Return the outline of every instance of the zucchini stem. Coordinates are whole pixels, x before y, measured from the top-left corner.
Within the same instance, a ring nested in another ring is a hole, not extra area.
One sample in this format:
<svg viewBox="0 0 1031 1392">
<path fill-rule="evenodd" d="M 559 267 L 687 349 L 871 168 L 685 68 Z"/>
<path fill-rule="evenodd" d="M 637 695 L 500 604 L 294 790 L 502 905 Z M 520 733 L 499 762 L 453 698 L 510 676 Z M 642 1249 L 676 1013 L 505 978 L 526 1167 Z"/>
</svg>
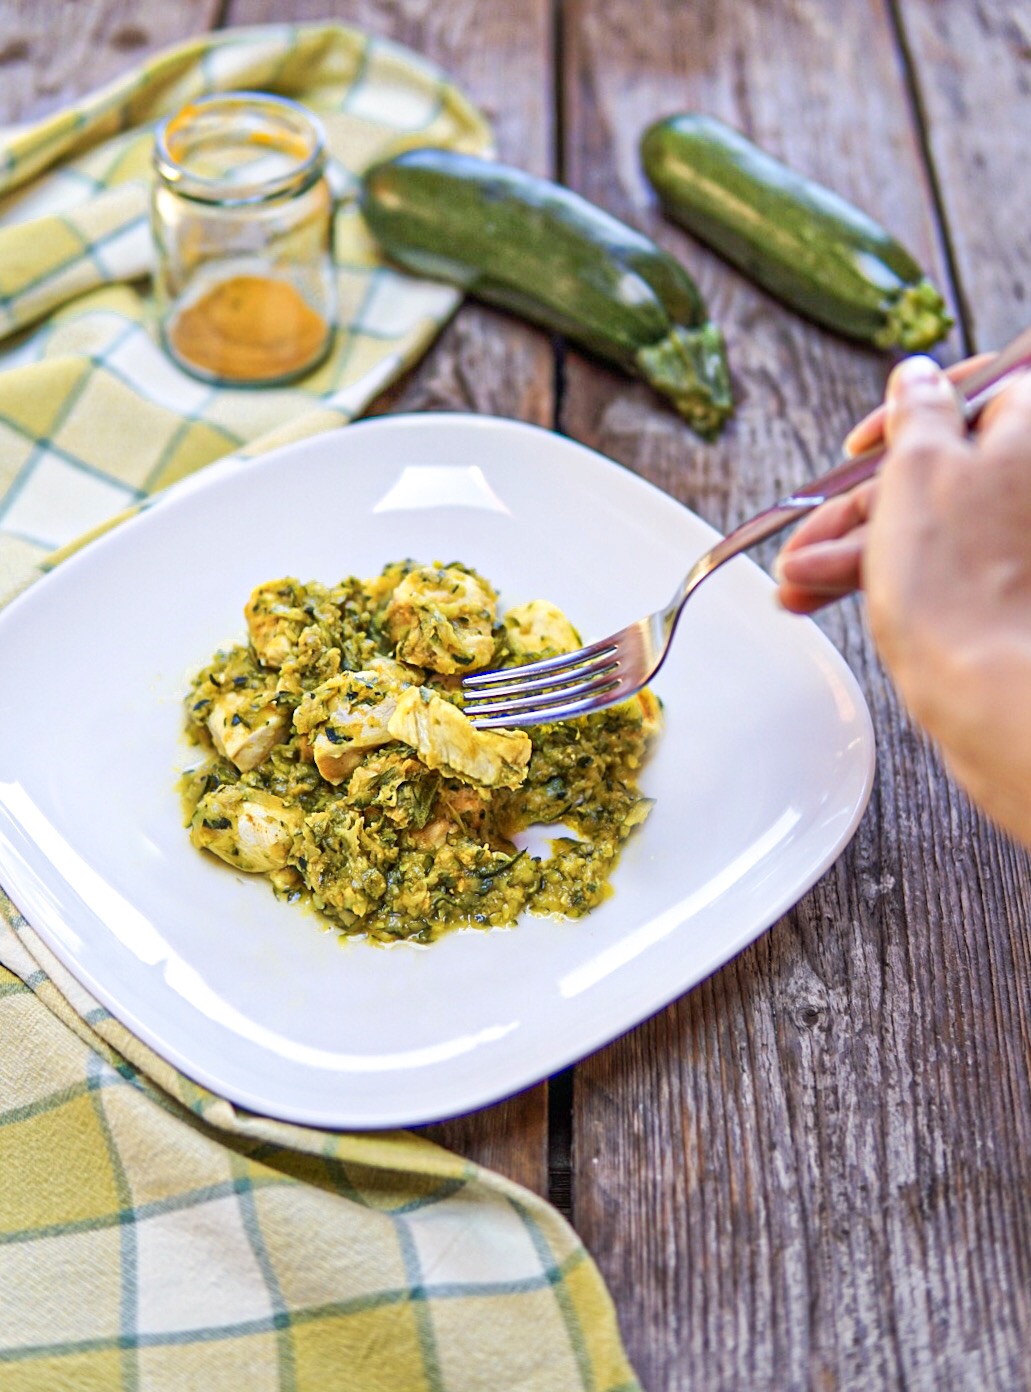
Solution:
<svg viewBox="0 0 1031 1392">
<path fill-rule="evenodd" d="M 886 324 L 873 336 L 875 345 L 882 348 L 897 347 L 908 353 L 924 351 L 943 338 L 953 324 L 942 296 L 926 278 L 913 285 L 905 287 L 894 299 L 885 305 Z"/>
<path fill-rule="evenodd" d="M 650 385 L 673 402 L 679 412 L 699 435 L 708 440 L 715 438 L 734 407 L 722 332 L 711 321 L 697 326 L 674 325 L 662 339 L 637 351 L 635 358 L 638 370 Z"/>
</svg>

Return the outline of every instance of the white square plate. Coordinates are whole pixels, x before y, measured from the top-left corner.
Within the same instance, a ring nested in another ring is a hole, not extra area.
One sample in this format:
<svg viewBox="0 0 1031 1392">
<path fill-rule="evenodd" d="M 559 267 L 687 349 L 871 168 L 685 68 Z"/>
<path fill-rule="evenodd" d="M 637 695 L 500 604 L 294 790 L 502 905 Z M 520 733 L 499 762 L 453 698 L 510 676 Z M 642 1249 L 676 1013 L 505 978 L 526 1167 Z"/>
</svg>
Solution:
<svg viewBox="0 0 1031 1392">
<path fill-rule="evenodd" d="M 175 780 L 190 755 L 181 734 L 181 701 L 189 674 L 243 632 L 242 605 L 256 582 L 285 575 L 331 582 L 348 574 L 373 575 L 390 559 L 463 560 L 493 580 L 506 604 L 546 597 L 561 606 L 589 640 L 659 607 L 716 533 L 696 516 L 625 469 L 560 436 L 518 423 L 476 416 L 424 415 L 375 419 L 297 443 L 255 461 L 217 464 L 68 560 L 0 614 L 0 880 L 59 958 L 118 1018 L 189 1076 L 250 1110 L 332 1128 L 419 1124 L 481 1107 L 545 1077 L 639 1023 L 740 951 L 791 906 L 834 861 L 854 831 L 870 793 L 874 756 L 870 717 L 850 670 L 813 624 L 778 611 L 770 579 L 747 559 L 732 562 L 692 598 L 656 687 L 668 721 L 641 783 L 657 806 L 624 851 L 611 900 L 579 922 L 525 917 L 512 930 L 458 931 L 427 948 L 340 941 L 312 916 L 274 898 L 265 880 L 236 873 L 194 851 L 183 828 Z"/>
</svg>

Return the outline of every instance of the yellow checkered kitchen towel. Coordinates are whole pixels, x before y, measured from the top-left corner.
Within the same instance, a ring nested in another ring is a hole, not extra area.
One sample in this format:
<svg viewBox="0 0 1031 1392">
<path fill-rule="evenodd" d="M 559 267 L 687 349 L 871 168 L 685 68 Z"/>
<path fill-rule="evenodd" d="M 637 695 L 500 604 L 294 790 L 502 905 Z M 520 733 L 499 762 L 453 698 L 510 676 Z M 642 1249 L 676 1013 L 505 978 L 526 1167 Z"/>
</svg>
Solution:
<svg viewBox="0 0 1031 1392">
<path fill-rule="evenodd" d="M 0 891 L 0 1386 L 7 1392 L 107 1392 L 111 1389 L 352 1392 L 610 1392 L 637 1387 L 621 1347 L 609 1296 L 577 1237 L 553 1209 L 526 1191 L 413 1135 L 330 1133 L 250 1115 L 194 1085 L 128 1032 L 73 979 Z M 400 277 L 380 264 L 346 195 L 357 171 L 372 157 L 414 142 L 489 149 L 485 122 L 444 77 L 415 55 L 336 24 L 234 30 L 169 50 L 73 109 L 0 139 L 0 595 L 20 590 L 81 537 L 219 455 L 260 449 L 349 420 L 424 350 L 457 302 L 452 291 Z M 154 122 L 202 91 L 265 88 L 297 97 L 318 110 L 328 129 L 340 197 L 336 237 L 342 323 L 335 352 L 315 373 L 289 390 L 243 391 L 202 386 L 176 369 L 156 347 L 148 317 L 147 178 Z"/>
<path fill-rule="evenodd" d="M 438 70 L 396 46 L 335 25 L 238 29 L 173 48 L 78 106 L 0 140 L 0 342 L 0 596 L 32 574 L 48 555 L 145 497 L 222 455 L 260 450 L 349 421 L 425 350 L 460 299 L 452 288 L 408 277 L 382 265 L 353 199 L 356 176 L 369 162 L 417 143 L 480 151 L 490 149 L 491 134 L 482 117 Z M 158 347 L 147 292 L 153 252 L 149 228 L 150 165 L 155 125 L 162 116 L 209 90 L 268 89 L 300 99 L 320 113 L 331 150 L 330 179 L 337 197 L 335 244 L 340 325 L 332 355 L 297 385 L 256 391 L 208 386 L 180 371 Z"/>
</svg>

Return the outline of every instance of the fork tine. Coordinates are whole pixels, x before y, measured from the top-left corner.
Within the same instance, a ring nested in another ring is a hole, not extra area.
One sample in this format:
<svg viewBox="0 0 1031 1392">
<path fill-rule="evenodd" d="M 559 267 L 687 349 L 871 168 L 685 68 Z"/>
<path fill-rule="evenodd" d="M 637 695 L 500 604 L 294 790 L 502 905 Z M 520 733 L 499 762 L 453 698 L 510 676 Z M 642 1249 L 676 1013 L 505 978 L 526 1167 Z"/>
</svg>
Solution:
<svg viewBox="0 0 1031 1392">
<path fill-rule="evenodd" d="M 508 676 L 508 681 L 479 687 L 466 692 L 466 704 L 502 697 L 519 697 L 539 691 L 567 691 L 569 695 L 576 694 L 582 687 L 573 683 L 585 683 L 612 671 L 618 666 L 618 659 L 613 650 L 611 657 L 603 654 L 589 662 L 567 669 L 562 669 L 536 677 L 524 678 L 522 674 L 530 668 L 501 669 Z"/>
<path fill-rule="evenodd" d="M 516 668 L 504 668 L 470 674 L 462 679 L 463 689 L 491 687 L 503 682 L 511 682 L 517 672 L 521 678 L 531 678 L 580 666 L 601 655 L 614 655 L 616 648 L 616 635 L 586 646 L 573 652 L 539 660 Z"/>
<path fill-rule="evenodd" d="M 467 699 L 463 711 L 470 719 L 504 712 L 512 716 L 555 706 L 556 701 L 565 701 L 577 697 L 603 693 L 611 690 L 619 684 L 618 670 L 613 664 L 589 680 L 557 686 L 552 680 L 545 689 L 512 688 L 508 693 L 492 688 L 481 697 Z M 533 685 L 540 687 L 543 680 Z"/>
<path fill-rule="evenodd" d="M 514 714 L 510 704 L 502 703 L 505 713 L 488 716 L 469 715 L 474 727 L 480 729 L 524 727 L 558 721 L 568 718 L 594 713 L 629 698 L 640 688 L 628 683 L 625 687 L 617 680 L 605 693 L 581 697 L 576 700 Z"/>
</svg>

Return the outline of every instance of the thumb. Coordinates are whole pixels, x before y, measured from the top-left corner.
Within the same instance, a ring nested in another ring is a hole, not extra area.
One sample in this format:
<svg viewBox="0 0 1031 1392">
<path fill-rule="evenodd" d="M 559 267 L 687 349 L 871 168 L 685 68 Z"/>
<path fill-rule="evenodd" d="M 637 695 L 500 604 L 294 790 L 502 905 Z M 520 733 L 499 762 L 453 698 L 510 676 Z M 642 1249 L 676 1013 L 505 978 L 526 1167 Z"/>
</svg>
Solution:
<svg viewBox="0 0 1031 1392">
<path fill-rule="evenodd" d="M 947 376 L 931 358 L 919 354 L 900 361 L 891 374 L 887 382 L 885 432 L 889 444 L 896 443 L 901 432 L 912 426 L 924 431 L 930 431 L 960 438 L 966 433 L 965 423 L 957 394 Z"/>
</svg>

